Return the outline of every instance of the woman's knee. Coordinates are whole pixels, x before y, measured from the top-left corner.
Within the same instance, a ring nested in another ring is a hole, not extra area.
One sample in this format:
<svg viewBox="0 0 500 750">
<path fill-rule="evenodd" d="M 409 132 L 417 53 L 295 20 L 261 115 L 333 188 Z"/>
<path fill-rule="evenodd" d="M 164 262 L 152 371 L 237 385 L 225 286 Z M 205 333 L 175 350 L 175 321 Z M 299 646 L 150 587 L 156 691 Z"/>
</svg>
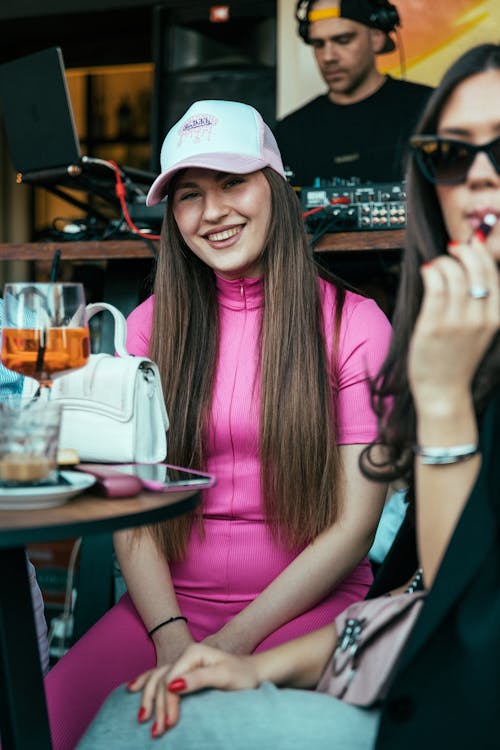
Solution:
<svg viewBox="0 0 500 750">
<path fill-rule="evenodd" d="M 207 750 L 255 750 L 258 746 L 271 747 L 275 750 L 294 750 L 298 747 L 307 747 L 313 741 L 316 750 L 367 750 L 373 746 L 378 726 L 378 712 L 354 708 L 323 694 L 307 691 L 277 688 L 267 682 L 256 690 L 229 692 L 210 690 L 182 698 L 180 722 L 155 742 L 155 747 L 171 750 L 194 750 L 202 746 Z M 125 687 L 120 687 L 108 698 L 77 750 L 136 750 L 150 735 L 150 723 L 139 724 L 136 717 L 140 706 L 140 694 L 129 694 Z"/>
</svg>

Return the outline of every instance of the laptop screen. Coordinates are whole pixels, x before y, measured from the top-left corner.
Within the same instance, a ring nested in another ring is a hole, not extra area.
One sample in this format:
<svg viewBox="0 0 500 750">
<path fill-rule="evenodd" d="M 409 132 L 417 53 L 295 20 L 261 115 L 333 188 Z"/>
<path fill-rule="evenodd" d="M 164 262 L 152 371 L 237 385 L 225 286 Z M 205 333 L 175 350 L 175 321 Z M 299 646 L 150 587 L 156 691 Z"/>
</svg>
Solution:
<svg viewBox="0 0 500 750">
<path fill-rule="evenodd" d="M 15 170 L 27 174 L 77 163 L 81 156 L 80 147 L 76 130 L 66 81 L 64 64 L 61 49 L 54 47 L 0 65 L 0 105 L 3 115 L 10 156 Z"/>
</svg>

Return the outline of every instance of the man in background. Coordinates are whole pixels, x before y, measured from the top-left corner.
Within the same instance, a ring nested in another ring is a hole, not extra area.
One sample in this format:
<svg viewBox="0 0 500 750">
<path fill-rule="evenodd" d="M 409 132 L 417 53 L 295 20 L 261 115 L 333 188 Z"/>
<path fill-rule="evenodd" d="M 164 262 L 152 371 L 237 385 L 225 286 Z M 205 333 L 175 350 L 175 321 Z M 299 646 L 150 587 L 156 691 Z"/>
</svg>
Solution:
<svg viewBox="0 0 500 750">
<path fill-rule="evenodd" d="M 313 185 L 315 178 L 357 178 L 361 181 L 383 182 L 400 181 L 404 173 L 404 158 L 408 139 L 432 90 L 429 86 L 394 79 L 377 70 L 377 56 L 394 50 L 395 44 L 391 36 L 400 22 L 396 7 L 386 0 L 299 0 L 296 11 L 299 36 L 311 46 L 320 72 L 329 90 L 277 123 L 276 136 L 285 164 L 293 173 L 292 184 L 303 187 Z"/>
</svg>

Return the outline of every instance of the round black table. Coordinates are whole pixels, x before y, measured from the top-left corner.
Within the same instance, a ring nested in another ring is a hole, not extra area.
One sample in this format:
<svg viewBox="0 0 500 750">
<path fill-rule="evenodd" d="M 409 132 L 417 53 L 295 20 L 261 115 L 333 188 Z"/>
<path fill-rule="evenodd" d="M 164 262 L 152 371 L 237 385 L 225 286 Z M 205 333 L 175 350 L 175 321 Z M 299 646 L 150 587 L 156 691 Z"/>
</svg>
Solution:
<svg viewBox="0 0 500 750">
<path fill-rule="evenodd" d="M 29 581 L 26 562 L 25 545 L 33 542 L 54 541 L 152 524 L 191 511 L 199 502 L 199 487 L 167 493 L 143 493 L 133 498 L 119 499 L 105 499 L 88 492 L 69 501 L 64 506 L 37 510 L 0 510 L 0 731 L 2 750 L 52 750 L 51 742 Z"/>
</svg>

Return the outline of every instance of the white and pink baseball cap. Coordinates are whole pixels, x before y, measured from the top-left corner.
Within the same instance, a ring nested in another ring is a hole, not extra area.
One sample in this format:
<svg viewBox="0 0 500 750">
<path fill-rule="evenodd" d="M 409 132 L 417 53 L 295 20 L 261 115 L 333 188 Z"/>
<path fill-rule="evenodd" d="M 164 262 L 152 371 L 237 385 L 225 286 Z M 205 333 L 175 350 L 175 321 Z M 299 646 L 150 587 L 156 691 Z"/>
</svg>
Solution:
<svg viewBox="0 0 500 750">
<path fill-rule="evenodd" d="M 161 201 L 166 195 L 169 182 L 176 173 L 188 167 L 201 167 L 230 173 L 243 174 L 254 172 L 268 166 L 285 178 L 283 163 L 275 138 L 257 110 L 251 106 L 240 102 L 219 100 L 204 100 L 193 103 L 184 115 L 167 133 L 161 149 L 161 174 L 156 178 L 149 191 L 146 203 L 151 206 Z"/>
</svg>

